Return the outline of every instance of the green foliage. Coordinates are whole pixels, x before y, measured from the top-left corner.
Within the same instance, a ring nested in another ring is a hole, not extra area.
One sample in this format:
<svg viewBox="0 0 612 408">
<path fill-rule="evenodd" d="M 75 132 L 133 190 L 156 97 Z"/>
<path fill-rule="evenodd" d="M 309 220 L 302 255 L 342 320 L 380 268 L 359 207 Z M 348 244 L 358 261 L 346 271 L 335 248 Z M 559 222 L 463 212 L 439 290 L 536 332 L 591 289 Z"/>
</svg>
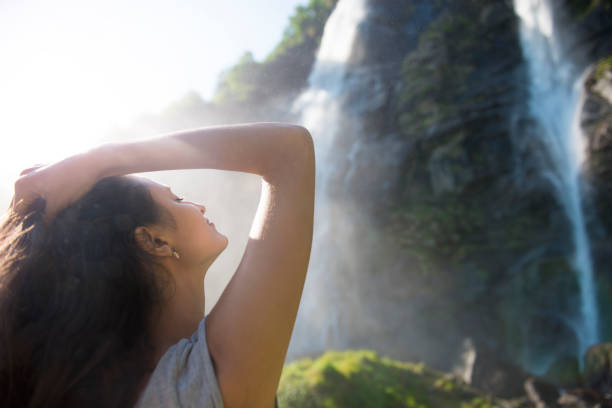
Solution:
<svg viewBox="0 0 612 408">
<path fill-rule="evenodd" d="M 311 0 L 307 6 L 298 6 L 287 27 L 284 32 L 282 41 L 277 45 L 270 55 L 266 58 L 265 62 L 270 62 L 290 52 L 291 49 L 297 48 L 308 42 L 319 46 L 321 39 L 324 25 L 331 11 L 336 4 L 338 0 Z"/>
<path fill-rule="evenodd" d="M 599 60 L 596 66 L 594 75 L 594 79 L 597 80 L 602 79 L 606 72 L 607 72 L 612 70 L 612 55 L 609 56 L 600 60 Z"/>
<path fill-rule="evenodd" d="M 460 193 L 447 192 L 435 195 L 427 192 L 412 195 L 406 199 L 388 206 L 386 210 L 388 215 L 384 220 L 384 237 L 386 245 L 400 250 L 413 261 L 411 273 L 431 280 L 449 273 L 457 280 L 450 284 L 449 290 L 464 293 L 463 300 L 471 299 L 477 303 L 491 298 L 487 293 L 473 294 L 484 298 L 470 298 L 473 282 L 478 281 L 485 285 L 490 285 L 503 274 L 503 259 L 512 259 L 514 254 L 520 254 L 530 250 L 539 231 L 545 231 L 548 227 L 548 218 L 541 211 L 523 211 L 494 214 L 499 212 L 492 203 L 489 193 L 472 188 Z M 546 269 L 544 264 L 541 274 L 542 279 L 552 279 L 562 274 L 560 267 Z M 437 290 L 442 293 L 443 288 L 438 286 Z M 469 279 L 462 273 L 469 274 Z"/>
<path fill-rule="evenodd" d="M 372 408 L 398 408 L 402 407 L 421 408 L 495 408 L 496 402 L 459 382 L 427 368 L 422 364 L 399 362 L 379 357 L 375 352 L 367 350 L 354 350 L 342 352 L 332 351 L 327 352 L 315 360 L 307 358 L 285 366 L 278 389 L 279 405 L 288 408 L 336 408 L 349 407 Z"/>
<path fill-rule="evenodd" d="M 217 89 L 214 99 L 215 103 L 239 102 L 244 102 L 251 99 L 256 90 L 256 84 L 261 75 L 261 64 L 255 61 L 251 52 L 247 51 L 240 59 L 238 63 L 222 74 L 223 79 Z"/>
<path fill-rule="evenodd" d="M 213 101 L 217 104 L 224 105 L 259 104 L 276 95 L 297 90 L 304 86 L 315 58 L 315 52 L 319 47 L 325 23 L 338 0 L 311 0 L 307 6 L 298 6 L 295 13 L 291 18 L 281 41 L 262 63 L 255 60 L 251 52 L 246 52 L 235 65 L 222 73 Z"/>
<path fill-rule="evenodd" d="M 420 37 L 418 48 L 404 59 L 402 70 L 402 90 L 398 100 L 400 128 L 407 134 L 421 133 L 432 126 L 458 114 L 458 100 L 469 87 L 467 79 L 474 69 L 474 64 L 471 60 L 475 45 L 479 42 L 477 26 L 470 18 L 458 16 L 443 16 L 432 23 Z"/>
<path fill-rule="evenodd" d="M 493 257 L 496 251 L 524 250 L 540 227 L 546 228 L 546 218 L 536 219 L 540 214 L 532 215 L 530 211 L 516 212 L 506 218 L 503 209 L 495 210 L 491 205 L 491 199 L 497 200 L 489 189 L 500 181 L 490 179 L 490 169 L 499 167 L 490 157 L 497 153 L 489 151 L 488 135 L 482 135 L 482 126 L 495 128 L 496 124 L 484 112 L 490 108 L 490 100 L 500 100 L 500 95 L 508 93 L 501 80 L 499 86 L 492 78 L 499 76 L 503 81 L 504 75 L 487 69 L 488 58 L 502 58 L 498 33 L 512 28 L 512 11 L 507 9 L 509 23 L 497 24 L 493 27 L 482 22 L 482 12 L 485 7 L 500 5 L 490 0 L 472 1 L 458 1 L 445 4 L 445 10 L 429 24 L 419 37 L 418 46 L 404 57 L 402 66 L 399 96 L 395 107 L 399 127 L 404 135 L 414 146 L 410 159 L 403 169 L 402 183 L 405 187 L 400 200 L 392 205 L 393 214 L 387 224 L 391 236 L 419 262 L 422 272 L 459 267 L 470 264 L 469 268 L 484 276 L 491 270 L 491 263 L 475 265 L 469 261 L 481 262 L 484 257 Z M 435 181 L 446 180 L 441 175 L 449 174 L 448 187 L 439 188 Z"/>
<path fill-rule="evenodd" d="M 484 229 L 486 225 L 486 219 L 481 207 L 477 205 L 473 205 L 459 196 L 450 193 L 437 196 L 431 196 L 409 202 L 393 210 L 388 221 L 388 231 L 401 246 L 419 260 L 421 272 L 427 273 L 431 270 L 434 260 L 442 258 L 448 261 L 461 261 L 471 250 L 481 247 L 478 243 L 470 242 L 469 236 Z"/>
</svg>

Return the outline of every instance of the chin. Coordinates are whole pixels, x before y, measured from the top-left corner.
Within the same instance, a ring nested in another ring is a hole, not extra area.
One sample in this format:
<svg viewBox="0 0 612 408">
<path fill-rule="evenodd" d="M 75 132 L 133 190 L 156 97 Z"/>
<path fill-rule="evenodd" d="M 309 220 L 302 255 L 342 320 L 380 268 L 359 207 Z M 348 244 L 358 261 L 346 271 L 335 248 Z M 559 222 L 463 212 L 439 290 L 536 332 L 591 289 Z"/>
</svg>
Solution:
<svg viewBox="0 0 612 408">
<path fill-rule="evenodd" d="M 223 234 L 224 239 L 224 243 L 225 242 L 220 252 L 223 252 L 227 247 L 229 243 L 229 242 L 228 238 L 224 235 Z"/>
<path fill-rule="evenodd" d="M 224 244 L 221 246 L 223 246 L 222 250 L 223 250 L 228 246 L 229 240 L 227 236 L 222 233 L 218 232 L 219 236 L 223 238 Z"/>
<path fill-rule="evenodd" d="M 223 234 L 219 234 L 220 236 L 218 240 L 218 245 L 215 251 L 217 256 L 223 252 L 227 247 L 229 243 L 229 242 L 228 238 L 224 235 Z"/>
</svg>

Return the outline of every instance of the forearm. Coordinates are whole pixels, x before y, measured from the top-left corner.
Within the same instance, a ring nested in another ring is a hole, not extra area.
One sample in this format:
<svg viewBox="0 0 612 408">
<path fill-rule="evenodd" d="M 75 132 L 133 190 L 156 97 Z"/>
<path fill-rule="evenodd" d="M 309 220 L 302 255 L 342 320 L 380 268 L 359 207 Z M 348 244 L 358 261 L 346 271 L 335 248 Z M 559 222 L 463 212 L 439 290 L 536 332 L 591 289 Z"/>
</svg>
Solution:
<svg viewBox="0 0 612 408">
<path fill-rule="evenodd" d="M 208 127 L 178 131 L 141 141 L 105 144 L 87 153 L 98 162 L 101 177 L 162 170 L 189 169 L 214 169 L 246 172 L 260 175 L 267 179 L 273 179 L 300 154 L 311 148 L 312 141 L 308 133 L 303 127 L 278 123 L 255 123 L 248 124 Z"/>
</svg>

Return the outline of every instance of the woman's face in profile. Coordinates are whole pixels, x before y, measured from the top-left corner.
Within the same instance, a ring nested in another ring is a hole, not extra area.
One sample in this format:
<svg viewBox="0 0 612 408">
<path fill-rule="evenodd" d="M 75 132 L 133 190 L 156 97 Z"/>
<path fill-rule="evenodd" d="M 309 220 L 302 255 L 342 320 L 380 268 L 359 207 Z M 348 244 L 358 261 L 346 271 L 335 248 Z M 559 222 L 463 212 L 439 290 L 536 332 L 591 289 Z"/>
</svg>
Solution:
<svg viewBox="0 0 612 408">
<path fill-rule="evenodd" d="M 174 217 L 176 228 L 165 227 L 163 232 L 167 237 L 169 242 L 178 252 L 180 256 L 180 262 L 193 266 L 201 264 L 202 266 L 209 265 L 227 247 L 228 241 L 227 237 L 216 230 L 215 226 L 206 217 L 206 209 L 203 205 L 181 199 L 166 186 L 141 176 L 139 179 L 148 187 L 156 203 L 167 210 Z"/>
</svg>

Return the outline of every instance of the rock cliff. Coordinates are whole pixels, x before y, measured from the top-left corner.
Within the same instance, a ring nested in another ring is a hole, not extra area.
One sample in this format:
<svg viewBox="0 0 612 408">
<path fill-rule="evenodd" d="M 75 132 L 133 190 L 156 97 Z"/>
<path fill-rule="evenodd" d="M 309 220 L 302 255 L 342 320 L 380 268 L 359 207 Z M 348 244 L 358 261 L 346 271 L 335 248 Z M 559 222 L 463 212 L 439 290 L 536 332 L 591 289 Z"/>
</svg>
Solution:
<svg viewBox="0 0 612 408">
<path fill-rule="evenodd" d="M 545 175 L 550 159 L 536 136 L 539 127 L 527 108 L 528 78 L 519 38 L 519 22 L 510 1 L 420 1 L 370 0 L 368 19 L 361 25 L 346 80 L 350 92 L 344 102 L 349 122 L 341 126 L 334 143 L 336 199 L 357 202 L 359 216 L 368 215 L 362 233 L 368 234 L 366 225 L 378 226 L 376 259 L 362 259 L 360 294 L 368 313 L 355 326 L 351 344 L 372 347 L 401 359 L 419 356 L 440 369 L 451 369 L 463 338 L 472 337 L 477 349 L 542 374 L 558 360 L 577 358 L 578 337 L 570 318 L 578 308 L 578 286 L 568 254 L 572 253 L 571 226 Z M 609 272 L 611 220 L 610 210 L 610 105 L 606 98 L 610 91 L 611 10 L 606 1 L 576 9 L 559 0 L 554 6 L 564 11 L 568 39 L 575 41 L 577 64 L 599 63 L 587 81 L 588 95 L 583 108 L 583 124 L 590 154 L 584 170 L 583 195 L 590 221 L 590 234 L 594 249 L 600 308 L 611 304 L 612 286 Z M 602 338 L 610 337 L 611 322 L 603 313 Z"/>
</svg>

